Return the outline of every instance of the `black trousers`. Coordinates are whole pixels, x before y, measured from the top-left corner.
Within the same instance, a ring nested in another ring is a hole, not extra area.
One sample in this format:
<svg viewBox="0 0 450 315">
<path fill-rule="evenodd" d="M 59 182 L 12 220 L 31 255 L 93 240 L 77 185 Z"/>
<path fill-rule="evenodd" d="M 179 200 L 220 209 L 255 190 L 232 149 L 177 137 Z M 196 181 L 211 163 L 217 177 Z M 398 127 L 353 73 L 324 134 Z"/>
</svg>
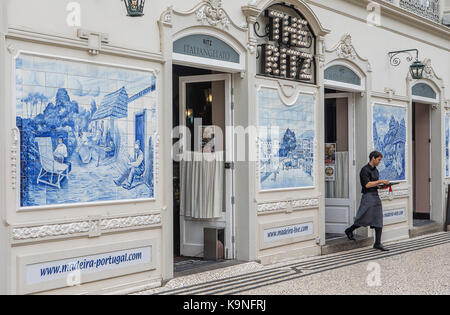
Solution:
<svg viewBox="0 0 450 315">
<path fill-rule="evenodd" d="M 377 245 L 381 244 L 381 242 L 382 228 L 379 228 L 375 227 L 375 244 Z M 353 232 L 355 230 L 361 226 L 359 226 L 354 224 L 349 228 L 348 229 L 349 232 Z"/>
</svg>

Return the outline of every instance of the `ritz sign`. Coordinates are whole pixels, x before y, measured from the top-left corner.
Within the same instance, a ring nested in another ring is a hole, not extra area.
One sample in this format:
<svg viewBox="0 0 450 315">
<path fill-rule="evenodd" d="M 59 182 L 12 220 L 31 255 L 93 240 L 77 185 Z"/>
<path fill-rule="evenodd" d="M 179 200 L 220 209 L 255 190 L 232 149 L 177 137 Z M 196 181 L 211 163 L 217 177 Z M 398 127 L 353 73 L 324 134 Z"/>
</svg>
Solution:
<svg viewBox="0 0 450 315">
<path fill-rule="evenodd" d="M 296 80 L 307 81 L 311 81 L 314 79 L 312 65 L 314 56 L 310 53 L 312 44 L 311 34 L 308 28 L 308 22 L 300 17 L 295 17 L 280 11 L 269 9 L 265 11 L 264 16 L 268 22 L 266 29 L 268 29 L 267 35 L 269 42 L 261 45 L 261 70 L 262 74 L 272 76 Z"/>
</svg>

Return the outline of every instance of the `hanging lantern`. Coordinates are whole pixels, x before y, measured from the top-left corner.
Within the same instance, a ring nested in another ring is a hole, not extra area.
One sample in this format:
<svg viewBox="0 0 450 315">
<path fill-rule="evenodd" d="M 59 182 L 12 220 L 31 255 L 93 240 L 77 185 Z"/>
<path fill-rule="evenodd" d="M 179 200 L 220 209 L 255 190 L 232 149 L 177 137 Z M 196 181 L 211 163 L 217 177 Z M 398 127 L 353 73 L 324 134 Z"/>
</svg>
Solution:
<svg viewBox="0 0 450 315">
<path fill-rule="evenodd" d="M 123 0 L 125 4 L 128 14 L 128 16 L 136 17 L 137 16 L 142 16 L 144 15 L 143 10 L 144 10 L 145 0 Z"/>
<path fill-rule="evenodd" d="M 413 57 L 414 56 L 411 56 L 410 52 L 416 52 L 416 56 L 415 60 L 410 66 L 410 73 L 413 79 L 417 80 L 423 78 L 423 73 L 425 66 L 422 62 L 419 61 L 419 51 L 416 49 L 407 49 L 409 50 L 405 50 L 389 52 L 388 54 L 390 57 L 390 61 L 391 65 L 396 67 L 400 65 L 401 61 L 399 57 L 397 56 L 400 54 L 408 54 L 407 61 L 412 61 Z"/>
<path fill-rule="evenodd" d="M 423 73 L 425 66 L 424 64 L 417 60 L 411 64 L 410 68 L 410 72 L 413 79 L 422 79 L 423 77 Z"/>
</svg>

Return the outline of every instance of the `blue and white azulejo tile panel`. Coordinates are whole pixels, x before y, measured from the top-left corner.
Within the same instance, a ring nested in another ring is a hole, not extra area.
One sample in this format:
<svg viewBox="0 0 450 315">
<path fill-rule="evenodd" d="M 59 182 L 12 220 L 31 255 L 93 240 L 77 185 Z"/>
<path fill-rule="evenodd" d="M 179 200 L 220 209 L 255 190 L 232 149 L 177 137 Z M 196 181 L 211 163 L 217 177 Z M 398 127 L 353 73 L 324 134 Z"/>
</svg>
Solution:
<svg viewBox="0 0 450 315">
<path fill-rule="evenodd" d="M 20 169 L 21 174 L 20 207 L 33 207 L 124 200 L 130 200 L 154 198 L 154 137 L 157 131 L 157 112 L 156 79 L 153 73 L 118 67 L 25 54 L 21 54 L 16 60 L 16 124 L 20 131 L 21 138 Z"/>
<path fill-rule="evenodd" d="M 314 186 L 314 166 L 315 118 L 315 101 L 313 95 L 300 94 L 294 104 L 290 106 L 285 105 L 280 98 L 277 89 L 261 88 L 258 94 L 258 112 L 259 130 L 258 134 L 259 152 L 259 166 L 260 190 L 268 190 L 301 188 Z"/>
<path fill-rule="evenodd" d="M 373 107 L 373 137 L 374 149 L 381 152 L 384 155 L 382 161 L 378 167 L 381 179 L 392 181 L 401 181 L 406 180 L 406 166 L 405 162 L 406 156 L 406 108 L 402 107 L 376 104 Z"/>
</svg>

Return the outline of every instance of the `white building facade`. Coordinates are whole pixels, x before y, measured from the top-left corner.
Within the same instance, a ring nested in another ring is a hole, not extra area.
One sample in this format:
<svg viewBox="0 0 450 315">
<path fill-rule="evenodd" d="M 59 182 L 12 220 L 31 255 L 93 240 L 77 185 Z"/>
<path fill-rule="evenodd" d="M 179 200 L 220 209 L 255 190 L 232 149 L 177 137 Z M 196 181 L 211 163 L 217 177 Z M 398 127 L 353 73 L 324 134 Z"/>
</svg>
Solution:
<svg viewBox="0 0 450 315">
<path fill-rule="evenodd" d="M 379 168 L 381 177 L 400 183 L 390 192 L 380 193 L 385 213 L 383 242 L 409 238 L 416 220 L 429 220 L 444 226 L 447 209 L 447 187 L 450 183 L 449 161 L 450 117 L 450 33 L 448 25 L 450 1 L 391 0 L 357 0 L 146 1 L 143 16 L 129 16 L 122 1 L 1 0 L 0 7 L 0 113 L 1 121 L 0 186 L 0 292 L 8 294 L 124 294 L 159 286 L 173 277 L 174 256 L 204 256 L 204 228 L 218 229 L 226 259 L 270 263 L 312 255 L 321 255 L 324 246 L 353 222 L 360 199 L 359 169 L 367 163 L 370 151 L 380 149 L 385 157 Z M 225 159 L 180 167 L 174 156 L 190 151 L 186 143 L 173 146 L 179 136 L 172 129 L 179 125 L 191 128 L 195 118 L 202 118 L 203 124 L 223 127 Z M 216 187 L 202 199 L 181 197 L 190 180 L 199 187 Z M 223 180 L 196 182 L 195 171 L 209 165 L 214 162 L 215 172 Z M 185 212 L 181 207 L 211 202 L 216 211 Z M 424 67 L 422 79 L 414 79 L 409 70 L 417 55 Z M 267 133 L 251 132 L 253 127 L 280 127 L 278 137 L 267 139 Z M 69 156 L 60 158 L 54 154 L 59 143 L 65 144 Z M 330 160 L 325 157 L 327 143 L 335 145 L 336 153 Z M 325 181 L 326 166 L 335 171 L 334 180 Z M 359 237 L 372 237 L 371 229 L 359 229 Z"/>
</svg>

